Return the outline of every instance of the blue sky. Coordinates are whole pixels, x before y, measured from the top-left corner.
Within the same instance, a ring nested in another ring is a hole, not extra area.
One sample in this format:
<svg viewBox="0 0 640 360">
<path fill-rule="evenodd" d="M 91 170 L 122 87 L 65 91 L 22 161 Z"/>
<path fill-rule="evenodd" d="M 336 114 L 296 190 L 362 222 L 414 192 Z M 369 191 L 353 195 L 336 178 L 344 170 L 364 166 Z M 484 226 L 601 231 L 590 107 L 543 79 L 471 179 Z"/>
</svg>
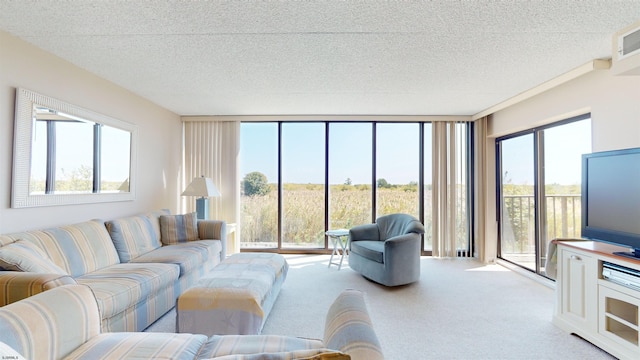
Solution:
<svg viewBox="0 0 640 360">
<path fill-rule="evenodd" d="M 545 163 L 545 183 L 552 184 L 572 185 L 581 183 L 581 154 L 591 153 L 591 131 L 590 120 L 586 120 L 546 129 L 544 133 L 545 151 L 546 156 Z M 503 172 L 508 171 L 507 179 L 510 179 L 512 184 L 525 184 L 532 185 L 534 181 L 533 156 L 533 135 L 529 134 L 504 141 L 502 150 Z"/>
<path fill-rule="evenodd" d="M 371 184 L 371 123 L 331 123 L 330 127 L 329 184 L 343 184 L 348 177 L 355 184 Z M 285 183 L 324 183 L 324 155 L 325 123 L 283 123 L 283 174 Z M 546 182 L 568 185 L 581 183 L 581 154 L 591 152 L 591 133 L 590 120 L 571 123 L 545 130 L 545 142 L 547 157 L 545 165 Z M 406 184 L 412 181 L 418 181 L 418 125 L 413 123 L 379 123 L 377 127 L 378 147 L 377 178 L 383 178 L 392 184 Z M 241 177 L 252 171 L 259 171 L 265 174 L 270 182 L 275 182 L 277 177 L 277 123 L 244 123 L 241 129 Z M 516 184 L 533 184 L 533 135 L 508 139 L 503 156 L 503 164 L 509 172 L 508 177 Z M 427 145 L 427 157 L 425 180 L 431 177 L 430 149 Z M 431 139 L 431 126 L 426 126 L 425 139 Z"/>
<path fill-rule="evenodd" d="M 61 179 L 63 168 L 66 175 L 78 169 L 83 165 L 93 168 L 93 123 L 71 122 L 59 122 L 56 127 L 56 161 L 57 177 Z M 102 169 L 101 174 L 104 181 L 117 181 L 121 182 L 129 178 L 129 166 L 131 138 L 129 132 L 108 126 L 102 126 Z M 32 156 L 31 177 L 37 179 L 44 179 L 46 172 L 46 151 L 47 143 L 46 124 L 39 120 L 34 128 L 32 147 Z"/>
<path fill-rule="evenodd" d="M 334 184 L 343 184 L 348 177 L 354 184 L 371 184 L 372 123 L 330 123 L 329 183 Z M 325 123 L 284 123 L 283 128 L 283 171 L 284 181 L 288 183 L 324 183 L 324 155 Z M 393 184 L 405 184 L 418 181 L 418 156 L 419 126 L 414 123 L 377 124 L 378 148 L 377 178 L 383 178 Z M 241 132 L 241 177 L 252 171 L 259 171 L 265 174 L 270 182 L 274 182 L 277 177 L 277 125 L 272 123 L 243 124 Z M 429 177 L 431 171 L 429 162 L 427 165 Z M 431 137 L 430 128 L 425 136 Z"/>
</svg>

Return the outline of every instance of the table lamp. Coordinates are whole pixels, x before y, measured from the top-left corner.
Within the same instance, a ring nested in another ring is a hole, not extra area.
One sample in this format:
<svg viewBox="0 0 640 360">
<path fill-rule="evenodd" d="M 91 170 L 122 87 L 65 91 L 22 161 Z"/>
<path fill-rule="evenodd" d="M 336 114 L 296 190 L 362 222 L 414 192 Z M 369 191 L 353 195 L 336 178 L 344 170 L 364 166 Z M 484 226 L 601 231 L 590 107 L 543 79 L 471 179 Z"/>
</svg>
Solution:
<svg viewBox="0 0 640 360">
<path fill-rule="evenodd" d="M 196 203 L 196 207 L 197 219 L 209 219 L 209 197 L 220 196 L 220 193 L 214 184 L 212 179 L 202 176 L 194 178 L 187 188 L 183 191 L 182 196 L 197 196 Z"/>
</svg>

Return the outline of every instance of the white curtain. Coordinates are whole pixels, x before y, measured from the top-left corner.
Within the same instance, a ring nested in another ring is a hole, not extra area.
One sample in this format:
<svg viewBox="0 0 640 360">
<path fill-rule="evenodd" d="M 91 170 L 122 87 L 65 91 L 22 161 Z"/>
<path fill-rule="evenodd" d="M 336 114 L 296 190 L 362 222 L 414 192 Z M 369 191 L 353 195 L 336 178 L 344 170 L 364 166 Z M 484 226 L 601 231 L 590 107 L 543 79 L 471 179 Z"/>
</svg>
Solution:
<svg viewBox="0 0 640 360">
<path fill-rule="evenodd" d="M 498 232 L 498 224 L 496 204 L 496 167 L 495 138 L 488 136 L 492 115 L 475 120 L 475 172 L 474 176 L 475 204 L 475 226 L 474 231 L 478 252 L 477 256 L 479 260 L 485 263 L 492 263 L 496 261 L 498 246 L 497 242 Z"/>
<path fill-rule="evenodd" d="M 487 195 L 486 189 L 488 177 L 490 173 L 487 163 L 487 135 L 488 117 L 484 117 L 475 121 L 474 126 L 474 172 L 473 176 L 474 180 L 474 226 L 473 232 L 477 251 L 476 255 L 482 262 L 487 262 L 486 235 L 486 225 L 487 219 L 486 215 Z"/>
<path fill-rule="evenodd" d="M 433 157 L 432 170 L 434 175 L 432 191 L 433 195 L 432 210 L 433 217 L 432 222 L 432 256 L 441 258 L 463 256 L 474 256 L 466 249 L 467 245 L 465 241 L 467 237 L 468 227 L 466 203 L 466 189 L 467 185 L 466 176 L 465 152 L 467 144 L 465 131 L 456 131 L 457 122 L 433 122 Z M 459 253 L 459 250 L 466 250 Z"/>
<path fill-rule="evenodd" d="M 240 183 L 237 163 L 239 158 L 240 142 L 240 121 L 183 121 L 183 142 L 184 146 L 183 163 L 182 189 L 186 188 L 195 177 L 203 176 L 212 178 L 215 185 L 221 193 L 221 197 L 213 197 L 209 199 L 209 213 L 211 219 L 223 220 L 230 224 L 239 222 L 240 216 Z M 186 212 L 195 211 L 195 197 L 182 197 L 182 209 Z M 240 238 L 240 230 L 237 226 L 235 236 L 236 240 Z"/>
</svg>

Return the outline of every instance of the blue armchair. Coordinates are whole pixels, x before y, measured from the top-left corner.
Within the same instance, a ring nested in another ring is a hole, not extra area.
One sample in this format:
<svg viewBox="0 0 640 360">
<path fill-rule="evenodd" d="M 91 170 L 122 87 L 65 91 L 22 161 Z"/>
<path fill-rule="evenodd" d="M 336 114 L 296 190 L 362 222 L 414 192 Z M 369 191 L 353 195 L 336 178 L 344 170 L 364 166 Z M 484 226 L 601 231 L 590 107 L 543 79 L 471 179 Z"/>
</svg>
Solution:
<svg viewBox="0 0 640 360">
<path fill-rule="evenodd" d="M 406 214 L 390 214 L 378 218 L 374 224 L 366 224 L 353 227 L 349 231 L 349 266 L 366 278 L 386 286 L 397 286 L 411 283 L 419 280 L 420 272 L 421 236 L 424 232 L 424 226 L 413 216 Z"/>
</svg>

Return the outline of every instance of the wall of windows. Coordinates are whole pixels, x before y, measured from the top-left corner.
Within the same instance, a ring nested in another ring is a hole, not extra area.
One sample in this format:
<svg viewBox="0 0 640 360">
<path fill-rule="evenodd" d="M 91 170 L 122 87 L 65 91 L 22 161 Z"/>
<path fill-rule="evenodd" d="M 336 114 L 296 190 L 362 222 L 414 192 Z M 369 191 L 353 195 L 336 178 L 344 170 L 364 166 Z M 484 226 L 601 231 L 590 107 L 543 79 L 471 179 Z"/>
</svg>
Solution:
<svg viewBox="0 0 640 360">
<path fill-rule="evenodd" d="M 542 127 L 496 139 L 496 152 L 498 168 L 499 194 L 499 218 L 500 226 L 499 257 L 532 271 L 543 274 L 546 261 L 546 253 L 549 242 L 556 238 L 580 238 L 581 190 L 581 154 L 591 152 L 591 120 L 589 114 Z"/>
<path fill-rule="evenodd" d="M 242 122 L 241 127 L 240 164 L 241 190 L 241 249 L 275 249 L 286 252 L 327 252 L 329 244 L 324 234 L 326 230 L 344 228 L 372 222 L 379 216 L 400 212 L 414 215 L 425 224 L 424 253 L 429 254 L 432 248 L 431 224 L 433 220 L 432 187 L 433 167 L 433 138 L 432 123 L 426 122 L 284 122 Z M 465 171 L 459 173 L 459 188 L 463 189 L 458 199 L 463 202 L 460 215 L 468 227 L 467 181 L 468 153 L 463 150 L 457 157 L 448 160 L 461 164 Z M 452 127 L 463 140 L 462 148 L 466 149 L 471 127 L 469 123 L 460 123 Z M 464 230 L 461 245 L 466 252 L 469 244 L 469 232 Z"/>
</svg>

